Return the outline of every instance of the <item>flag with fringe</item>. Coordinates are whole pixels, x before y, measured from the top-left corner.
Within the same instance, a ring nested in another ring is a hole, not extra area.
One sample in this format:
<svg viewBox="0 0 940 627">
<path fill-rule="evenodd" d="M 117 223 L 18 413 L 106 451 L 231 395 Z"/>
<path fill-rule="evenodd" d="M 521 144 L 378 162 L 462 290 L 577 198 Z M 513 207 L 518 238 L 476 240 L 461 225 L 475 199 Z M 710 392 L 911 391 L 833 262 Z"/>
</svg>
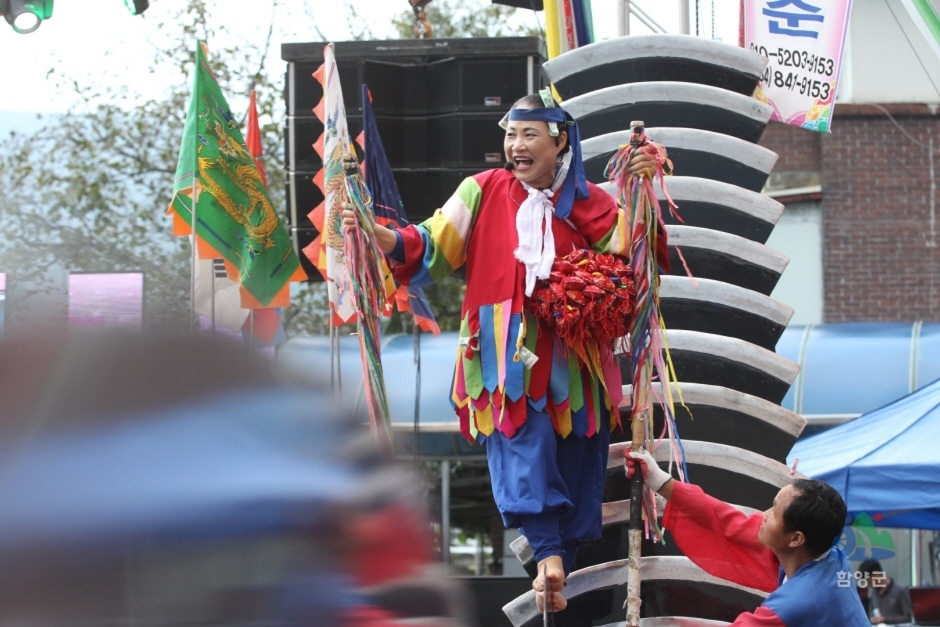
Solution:
<svg viewBox="0 0 940 627">
<path fill-rule="evenodd" d="M 342 156 L 354 153 L 349 135 L 341 84 L 332 43 L 324 48 L 324 64 L 312 75 L 322 84 L 324 96 L 314 112 L 324 125 L 324 134 L 315 142 L 314 147 L 322 158 L 323 166 L 314 178 L 314 182 L 323 192 L 325 200 L 307 215 L 320 234 L 303 251 L 324 277 L 327 283 L 330 307 L 335 325 L 355 322 L 356 314 L 350 282 L 346 267 L 342 226 L 342 212 L 344 208 L 345 186 L 345 175 Z"/>
<path fill-rule="evenodd" d="M 324 165 L 317 178 L 325 193 L 325 204 L 310 214 L 321 235 L 304 251 L 326 275 L 334 322 L 342 324 L 356 320 L 363 374 L 364 396 L 373 434 L 382 450 L 391 451 L 391 421 L 381 361 L 380 316 L 387 313 L 389 297 L 394 291 L 392 279 L 376 241 L 369 217 L 373 210 L 371 197 L 349 135 L 339 76 L 332 43 L 324 47 L 324 65 L 313 75 L 320 79 L 324 87 L 324 99 L 315 111 L 325 124 L 321 147 Z M 359 226 L 343 231 L 342 213 L 345 208 L 354 212 Z"/>
<path fill-rule="evenodd" d="M 272 204 L 253 160 L 248 152 L 238 124 L 231 112 L 215 76 L 209 67 L 205 42 L 197 42 L 194 85 L 185 125 L 169 213 L 173 215 L 174 235 L 194 235 L 199 259 L 223 259 L 228 277 L 240 283 L 241 306 L 246 309 L 288 305 L 290 301 L 289 282 L 306 279 L 288 234 Z"/>
<path fill-rule="evenodd" d="M 392 228 L 401 228 L 408 225 L 406 213 L 380 137 L 371 105 L 371 95 L 368 88 L 364 83 L 362 91 L 363 129 L 361 145 L 365 153 L 364 166 L 366 185 L 371 195 L 374 215 L 378 224 Z M 435 335 L 439 334 L 440 330 L 423 290 L 419 287 L 397 285 L 394 294 L 395 301 L 400 311 L 410 311 L 418 327 Z"/>
</svg>

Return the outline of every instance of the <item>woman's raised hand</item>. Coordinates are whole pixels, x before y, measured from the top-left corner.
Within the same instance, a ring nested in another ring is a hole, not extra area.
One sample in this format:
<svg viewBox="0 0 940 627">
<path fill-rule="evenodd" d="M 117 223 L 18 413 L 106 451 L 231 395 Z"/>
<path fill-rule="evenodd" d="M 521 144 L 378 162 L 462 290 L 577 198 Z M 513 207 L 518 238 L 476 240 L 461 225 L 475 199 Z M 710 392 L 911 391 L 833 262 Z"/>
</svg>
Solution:
<svg viewBox="0 0 940 627">
<path fill-rule="evenodd" d="M 397 237 L 394 231 L 376 223 L 374 217 L 370 212 L 366 212 L 366 215 L 378 246 L 381 251 L 386 254 L 391 253 L 394 249 L 397 242 Z M 356 213 L 351 205 L 347 205 L 342 214 L 342 223 L 344 231 L 359 227 Z"/>
</svg>

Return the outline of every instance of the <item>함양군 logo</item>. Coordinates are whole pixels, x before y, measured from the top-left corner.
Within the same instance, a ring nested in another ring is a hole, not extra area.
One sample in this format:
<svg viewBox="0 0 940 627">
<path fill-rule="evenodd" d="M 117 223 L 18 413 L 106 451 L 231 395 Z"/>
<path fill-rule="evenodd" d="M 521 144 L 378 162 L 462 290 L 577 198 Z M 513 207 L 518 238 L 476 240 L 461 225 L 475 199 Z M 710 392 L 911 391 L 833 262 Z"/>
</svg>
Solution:
<svg viewBox="0 0 940 627">
<path fill-rule="evenodd" d="M 843 535 L 839 544 L 850 561 L 860 561 L 868 559 L 879 560 L 888 559 L 896 555 L 895 544 L 890 534 L 885 530 L 875 526 L 875 522 L 868 513 L 862 512 L 857 515 L 851 525 L 844 526 Z"/>
</svg>

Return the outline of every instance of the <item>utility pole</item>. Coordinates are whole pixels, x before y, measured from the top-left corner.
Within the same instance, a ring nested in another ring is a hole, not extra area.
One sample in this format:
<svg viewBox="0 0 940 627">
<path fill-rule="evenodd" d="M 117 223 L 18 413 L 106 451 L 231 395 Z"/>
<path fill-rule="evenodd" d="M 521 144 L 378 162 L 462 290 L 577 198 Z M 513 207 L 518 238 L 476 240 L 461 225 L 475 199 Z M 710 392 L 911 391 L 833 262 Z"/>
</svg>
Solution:
<svg viewBox="0 0 940 627">
<path fill-rule="evenodd" d="M 679 26 L 681 34 L 690 34 L 690 26 L 689 3 L 690 0 L 678 0 L 679 4 Z"/>
<path fill-rule="evenodd" d="M 630 33 L 629 27 L 630 5 L 630 0 L 618 0 L 617 4 L 618 36 L 628 36 Z"/>
</svg>

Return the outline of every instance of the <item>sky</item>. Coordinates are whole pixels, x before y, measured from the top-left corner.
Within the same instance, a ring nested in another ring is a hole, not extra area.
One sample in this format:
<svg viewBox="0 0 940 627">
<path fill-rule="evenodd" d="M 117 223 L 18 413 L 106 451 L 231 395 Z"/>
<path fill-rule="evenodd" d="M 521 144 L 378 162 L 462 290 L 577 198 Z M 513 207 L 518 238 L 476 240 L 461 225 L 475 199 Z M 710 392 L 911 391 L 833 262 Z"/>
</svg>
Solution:
<svg viewBox="0 0 940 627">
<path fill-rule="evenodd" d="M 185 0 L 150 0 L 150 8 L 143 16 L 131 16 L 120 0 L 55 0 L 53 16 L 31 34 L 19 35 L 0 19 L 0 112 L 7 117 L 7 125 L 23 117 L 5 112 L 57 113 L 74 106 L 74 99 L 59 86 L 57 78 L 68 77 L 85 83 L 104 82 L 113 85 L 127 85 L 147 97 L 158 96 L 163 78 L 150 75 L 146 70 L 160 44 L 157 24 L 168 21 Z M 279 59 L 281 43 L 350 40 L 352 32 L 368 29 L 377 40 L 394 36 L 391 19 L 409 9 L 408 0 L 283 0 L 275 10 L 271 0 L 209 0 L 216 26 L 224 27 L 234 44 L 247 41 L 262 45 L 273 19 L 272 73 L 276 76 L 284 72 Z M 715 2 L 715 37 L 734 44 L 737 38 L 738 0 L 699 0 L 703 36 L 711 37 L 711 2 Z M 669 32 L 679 33 L 678 14 L 680 0 L 632 0 Z M 592 0 L 596 39 L 601 40 L 616 36 L 617 0 Z M 543 13 L 519 11 L 521 23 L 544 22 Z M 633 18 L 630 24 L 633 34 L 648 33 L 648 29 Z M 695 0 L 689 1 L 694 33 Z M 350 17 L 350 7 L 358 17 Z"/>
</svg>

